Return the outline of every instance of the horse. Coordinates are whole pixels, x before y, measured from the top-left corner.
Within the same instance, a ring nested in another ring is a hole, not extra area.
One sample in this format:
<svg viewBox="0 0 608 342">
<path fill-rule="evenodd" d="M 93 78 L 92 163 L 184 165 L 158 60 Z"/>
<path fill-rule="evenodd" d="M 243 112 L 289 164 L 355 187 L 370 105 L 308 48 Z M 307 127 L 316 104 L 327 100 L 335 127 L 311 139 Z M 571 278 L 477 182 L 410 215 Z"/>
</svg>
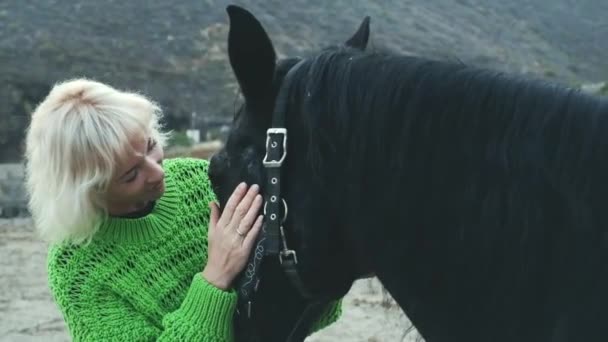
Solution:
<svg viewBox="0 0 608 342">
<path fill-rule="evenodd" d="M 534 77 L 447 60 L 368 49 L 369 16 L 349 39 L 303 56 L 278 59 L 272 41 L 259 20 L 246 9 L 232 5 L 227 8 L 229 18 L 228 57 L 244 101 L 235 114 L 225 146 L 211 158 L 208 175 L 222 207 L 237 183 L 259 184 L 264 195 L 265 224 L 249 264 L 235 287 L 241 289 L 235 321 L 236 341 L 302 341 L 323 306 L 344 296 L 356 279 L 375 275 L 427 342 L 493 341 L 552 342 L 608 340 L 608 166 L 608 101 L 575 88 Z"/>
</svg>

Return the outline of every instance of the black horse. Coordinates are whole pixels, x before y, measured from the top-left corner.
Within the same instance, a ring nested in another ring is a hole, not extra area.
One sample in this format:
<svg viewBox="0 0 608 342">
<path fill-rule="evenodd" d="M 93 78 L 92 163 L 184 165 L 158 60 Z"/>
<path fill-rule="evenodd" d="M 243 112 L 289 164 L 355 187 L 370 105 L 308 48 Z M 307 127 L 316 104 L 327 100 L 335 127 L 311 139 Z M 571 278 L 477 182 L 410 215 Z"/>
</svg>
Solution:
<svg viewBox="0 0 608 342">
<path fill-rule="evenodd" d="M 354 280 L 371 273 L 378 277 L 427 342 L 464 341 L 608 341 L 608 101 L 559 85 L 452 62 L 398 55 L 388 52 L 366 51 L 369 28 L 367 19 L 346 44 L 330 47 L 306 57 L 276 61 L 274 47 L 260 23 L 246 10 L 230 5 L 229 59 L 246 102 L 236 115 L 225 148 L 212 158 L 209 174 L 222 206 L 238 181 L 260 184 L 270 207 L 285 221 L 280 232 L 266 214 L 267 227 L 264 234 L 286 258 L 293 251 L 298 257 L 286 266 L 274 255 L 264 257 L 261 269 L 252 269 L 259 280 L 251 306 L 242 306 L 237 321 L 237 340 L 284 341 L 309 304 L 318 299 L 329 300 L 345 295 Z M 268 147 L 266 159 L 277 160 L 272 148 L 281 147 L 285 138 L 288 142 L 283 163 L 262 163 Z"/>
</svg>

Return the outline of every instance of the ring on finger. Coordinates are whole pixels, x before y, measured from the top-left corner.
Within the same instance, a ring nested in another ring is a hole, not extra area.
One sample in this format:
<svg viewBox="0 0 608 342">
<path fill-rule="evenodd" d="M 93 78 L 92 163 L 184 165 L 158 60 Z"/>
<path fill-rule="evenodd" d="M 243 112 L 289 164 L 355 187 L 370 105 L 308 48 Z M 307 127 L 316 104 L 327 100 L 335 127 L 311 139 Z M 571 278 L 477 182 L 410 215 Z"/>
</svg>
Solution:
<svg viewBox="0 0 608 342">
<path fill-rule="evenodd" d="M 241 237 L 245 235 L 243 232 L 242 232 L 237 228 L 236 227 L 236 232 L 240 237 L 241 235 Z"/>
</svg>

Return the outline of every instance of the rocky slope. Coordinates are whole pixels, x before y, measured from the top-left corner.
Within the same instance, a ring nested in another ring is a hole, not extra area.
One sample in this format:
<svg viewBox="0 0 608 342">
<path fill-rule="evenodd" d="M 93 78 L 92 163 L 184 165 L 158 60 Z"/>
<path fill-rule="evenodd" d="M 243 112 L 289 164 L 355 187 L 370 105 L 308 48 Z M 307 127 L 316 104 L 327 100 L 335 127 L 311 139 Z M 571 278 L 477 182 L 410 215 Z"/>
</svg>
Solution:
<svg viewBox="0 0 608 342">
<path fill-rule="evenodd" d="M 175 130 L 193 125 L 204 131 L 227 121 L 234 110 L 236 87 L 225 56 L 227 21 L 225 7 L 231 1 L 209 0 L 178 0 L 169 2 L 156 0 L 105 1 L 81 0 L 2 0 L 0 4 L 0 137 L 0 162 L 15 161 L 20 158 L 23 133 L 29 112 L 56 81 L 74 77 L 90 77 L 124 88 L 140 90 L 158 100 L 167 112 L 167 125 Z M 541 0 L 532 2 L 525 0 L 386 0 L 380 1 L 358 0 L 291 0 L 287 2 L 242 0 L 235 3 L 251 9 L 262 20 L 282 54 L 301 54 L 330 43 L 340 42 L 351 33 L 365 15 L 372 16 L 372 44 L 401 52 L 443 58 L 457 58 L 463 61 L 516 72 L 531 73 L 569 83 L 597 82 L 608 78 L 608 59 L 604 55 L 608 47 L 606 17 L 608 13 L 608 2 L 589 0 Z"/>
</svg>

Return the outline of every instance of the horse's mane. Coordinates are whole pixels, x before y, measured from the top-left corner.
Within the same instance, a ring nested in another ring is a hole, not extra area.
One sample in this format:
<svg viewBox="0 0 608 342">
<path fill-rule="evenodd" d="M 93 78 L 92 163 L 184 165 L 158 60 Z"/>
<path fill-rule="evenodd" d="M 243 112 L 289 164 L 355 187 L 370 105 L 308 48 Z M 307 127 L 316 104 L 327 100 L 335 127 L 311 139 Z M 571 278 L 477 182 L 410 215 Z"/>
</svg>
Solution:
<svg viewBox="0 0 608 342">
<path fill-rule="evenodd" d="M 346 47 L 325 51 L 304 61 L 298 69 L 291 85 L 292 102 L 287 117 L 299 117 L 297 133 L 307 141 L 307 162 L 317 174 L 318 188 L 333 196 L 337 206 L 349 211 L 394 212 L 384 223 L 400 222 L 441 227 L 427 233 L 462 242 L 463 249 L 467 249 L 466 236 L 477 239 L 475 246 L 491 246 L 499 239 L 520 241 L 539 242 L 547 232 L 549 221 L 562 225 L 571 222 L 571 229 L 587 229 L 601 222 L 608 222 L 608 217 L 600 217 L 608 186 L 604 179 L 608 173 L 608 101 L 565 86 L 523 76 L 469 66 L 457 62 L 441 61 L 376 52 L 361 52 Z"/>
<path fill-rule="evenodd" d="M 608 114 L 608 103 L 573 88 L 523 76 L 469 66 L 462 63 L 396 55 L 388 52 L 362 52 L 347 48 L 327 49 L 304 62 L 295 75 L 292 90 L 293 99 L 308 130 L 310 160 L 320 170 L 322 161 L 334 160 L 342 165 L 342 169 L 361 174 L 352 176 L 361 179 L 371 170 L 361 166 L 375 163 L 383 168 L 392 170 L 452 168 L 451 162 L 475 164 L 484 161 L 486 167 L 493 167 L 514 177 L 524 172 L 528 178 L 548 167 L 561 170 L 553 181 L 582 182 L 584 177 L 571 178 L 587 171 L 589 153 L 605 143 L 604 133 L 598 127 Z M 450 155 L 466 159 L 451 160 Z"/>
</svg>

